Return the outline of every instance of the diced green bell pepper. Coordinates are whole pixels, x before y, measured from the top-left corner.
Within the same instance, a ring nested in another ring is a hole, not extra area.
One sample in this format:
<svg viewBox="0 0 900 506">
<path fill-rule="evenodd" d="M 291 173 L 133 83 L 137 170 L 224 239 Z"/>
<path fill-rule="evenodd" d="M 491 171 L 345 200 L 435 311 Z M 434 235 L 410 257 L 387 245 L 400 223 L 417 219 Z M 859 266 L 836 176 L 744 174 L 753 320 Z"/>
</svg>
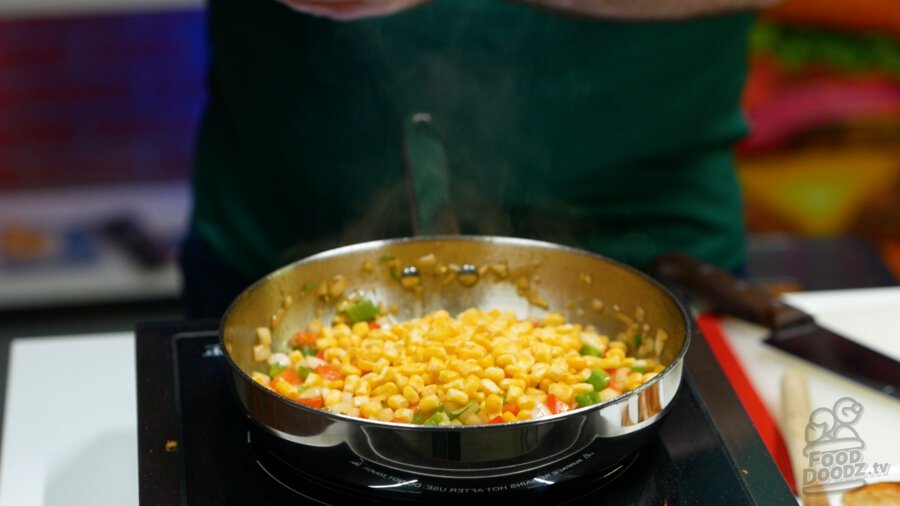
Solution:
<svg viewBox="0 0 900 506">
<path fill-rule="evenodd" d="M 273 378 L 279 374 L 280 372 L 284 370 L 284 366 L 281 365 L 277 363 L 271 365 L 269 369 L 268 374 L 271 378 Z"/>
<path fill-rule="evenodd" d="M 584 356 L 588 356 L 601 357 L 601 351 L 596 348 L 592 346 L 588 345 L 583 345 L 579 351 L 580 355 Z"/>
<path fill-rule="evenodd" d="M 584 407 L 599 403 L 599 393 L 595 391 L 590 391 L 588 392 L 584 392 L 576 395 L 575 398 L 578 407 Z"/>
<path fill-rule="evenodd" d="M 610 382 L 610 377 L 608 373 L 602 369 L 598 368 L 592 369 L 589 378 L 585 382 L 590 384 L 594 386 L 594 392 L 599 392 L 606 388 Z"/>
<path fill-rule="evenodd" d="M 375 318 L 378 314 L 378 308 L 373 302 L 367 299 L 363 299 L 354 304 L 347 309 L 345 313 L 351 322 L 355 323 L 363 321 L 369 321 Z"/>
</svg>

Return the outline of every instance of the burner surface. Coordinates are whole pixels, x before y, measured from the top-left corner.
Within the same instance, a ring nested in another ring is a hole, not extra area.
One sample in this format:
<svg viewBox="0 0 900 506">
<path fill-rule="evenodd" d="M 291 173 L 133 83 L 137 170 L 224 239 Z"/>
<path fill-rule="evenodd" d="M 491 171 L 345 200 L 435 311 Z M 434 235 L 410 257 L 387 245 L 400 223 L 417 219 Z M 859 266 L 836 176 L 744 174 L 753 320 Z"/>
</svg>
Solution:
<svg viewBox="0 0 900 506">
<path fill-rule="evenodd" d="M 531 477 L 513 482 L 491 481 L 465 487 L 433 477 L 419 477 L 364 461 L 343 446 L 326 459 L 317 458 L 316 465 L 339 471 L 347 479 L 328 481 L 295 464 L 303 455 L 302 448 L 271 435 L 249 420 L 232 395 L 228 364 L 219 347 L 215 322 L 184 322 L 139 326 L 137 344 L 140 496 L 142 505 L 177 504 L 192 506 L 219 505 L 258 505 L 348 504 L 348 500 L 367 504 L 444 503 L 461 500 L 472 504 L 513 500 L 519 504 L 713 504 L 796 503 L 783 483 L 766 483 L 765 497 L 754 496 L 743 470 L 746 466 L 763 474 L 775 468 L 754 432 L 739 441 L 746 463 L 739 464 L 698 395 L 692 380 L 687 377 L 658 435 L 651 443 L 609 468 L 563 483 L 553 483 L 552 474 L 574 470 L 591 455 L 574 455 Z M 166 451 L 165 445 L 176 441 L 176 451 Z M 727 412 L 729 419 L 745 414 Z"/>
<path fill-rule="evenodd" d="M 637 453 L 625 457 L 619 462 L 590 475 L 557 484 L 552 479 L 555 470 L 576 468 L 589 454 L 575 455 L 553 465 L 553 469 L 536 470 L 532 478 L 480 481 L 465 485 L 450 480 L 399 472 L 362 459 L 345 447 L 334 448 L 328 461 L 317 461 L 317 465 L 324 467 L 332 466 L 342 472 L 319 476 L 296 464 L 303 456 L 303 450 L 268 433 L 248 422 L 247 442 L 251 447 L 257 465 L 276 482 L 289 491 L 300 496 L 318 497 L 324 494 L 342 494 L 348 499 L 364 497 L 367 503 L 443 504 L 462 498 L 479 502 L 495 502 L 505 499 L 528 500 L 552 495 L 552 504 L 568 504 L 584 496 L 593 494 L 623 476 L 639 460 L 645 465 L 652 465 L 650 457 L 640 459 Z M 342 476 L 336 481 L 332 476 Z"/>
</svg>

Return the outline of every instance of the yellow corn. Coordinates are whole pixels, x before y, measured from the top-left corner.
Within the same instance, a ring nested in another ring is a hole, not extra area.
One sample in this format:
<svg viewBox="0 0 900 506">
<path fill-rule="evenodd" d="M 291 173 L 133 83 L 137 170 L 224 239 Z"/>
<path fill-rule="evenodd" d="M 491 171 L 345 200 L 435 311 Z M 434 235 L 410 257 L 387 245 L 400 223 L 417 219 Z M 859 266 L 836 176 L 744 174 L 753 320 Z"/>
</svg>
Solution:
<svg viewBox="0 0 900 506">
<path fill-rule="evenodd" d="M 387 400 L 387 405 L 393 409 L 397 410 L 398 409 L 405 408 L 409 406 L 409 402 L 403 395 L 395 394 L 390 396 Z"/>
<path fill-rule="evenodd" d="M 323 400 L 326 407 L 332 406 L 341 402 L 342 400 L 342 393 L 340 390 L 328 389 L 323 395 Z"/>
<path fill-rule="evenodd" d="M 521 395 L 517 398 L 516 402 L 520 410 L 528 410 L 532 409 L 536 406 L 536 402 L 533 396 L 527 395 Z"/>
<path fill-rule="evenodd" d="M 564 383 L 552 383 L 548 389 L 548 393 L 553 395 L 562 401 L 568 404 L 572 402 L 574 397 L 573 390 L 572 386 Z"/>
<path fill-rule="evenodd" d="M 619 395 L 618 392 L 610 388 L 607 388 L 599 392 L 599 397 L 601 402 L 609 400 Z"/>
<path fill-rule="evenodd" d="M 469 400 L 469 395 L 463 391 L 453 388 L 452 388 L 447 391 L 446 398 L 447 401 L 463 404 L 467 403 Z"/>
<path fill-rule="evenodd" d="M 352 334 L 361 337 L 365 337 L 369 333 L 370 329 L 368 322 L 361 321 L 354 324 L 351 330 Z"/>
<path fill-rule="evenodd" d="M 438 379 L 440 382 L 445 384 L 457 379 L 461 376 L 457 371 L 446 369 L 439 372 Z"/>
<path fill-rule="evenodd" d="M 587 383 L 576 383 L 572 385 L 573 394 L 576 395 L 582 393 L 594 391 L 594 385 Z"/>
<path fill-rule="evenodd" d="M 486 397 L 484 401 L 484 408 L 487 412 L 492 414 L 497 413 L 501 411 L 503 405 L 503 401 L 500 396 L 495 394 L 491 394 Z"/>
<path fill-rule="evenodd" d="M 402 408 L 394 410 L 394 418 L 397 422 L 404 423 L 410 423 L 414 416 L 414 410 L 407 408 Z"/>
<path fill-rule="evenodd" d="M 258 383 L 264 386 L 266 386 L 270 383 L 271 379 L 268 375 L 258 372 L 252 372 L 251 378 Z"/>
<path fill-rule="evenodd" d="M 557 326 L 562 325 L 565 321 L 562 315 L 558 313 L 549 313 L 543 317 L 543 324 L 546 326 Z"/>
<path fill-rule="evenodd" d="M 424 412 L 432 411 L 438 408 L 441 404 L 440 400 L 437 395 L 432 394 L 425 397 L 420 400 L 419 405 L 419 409 Z"/>
<path fill-rule="evenodd" d="M 411 422 L 416 409 L 428 413 L 442 406 L 449 411 L 464 408 L 468 402 L 479 403 L 481 410 L 450 422 L 455 425 L 484 423 L 499 415 L 506 422 L 531 419 L 549 394 L 570 405 L 576 394 L 593 391 L 593 386 L 585 382 L 593 368 L 618 369 L 613 386 L 600 392 L 601 401 L 619 395 L 619 389 L 633 389 L 652 378 L 665 367 L 652 358 L 637 362 L 626 354 L 627 344 L 598 335 L 595 328 L 566 322 L 561 313 L 547 313 L 539 325 L 520 320 L 510 311 L 483 311 L 470 309 L 453 318 L 445 311 L 437 311 L 425 317 L 372 329 L 367 321 L 349 325 L 344 317 L 337 317 L 330 326 L 314 320 L 306 328 L 321 335 L 316 344 L 326 362 L 340 368 L 342 378 L 327 380 L 317 373 L 309 373 L 304 386 L 322 387 L 325 410 L 386 421 Z M 254 358 L 264 363 L 271 353 L 270 328 L 259 327 Z M 459 266 L 436 264 L 432 266 L 439 279 L 459 271 Z M 579 351 L 585 343 L 606 352 L 604 357 L 581 356 Z M 279 381 L 272 389 L 296 396 L 296 387 Z M 306 365 L 300 352 L 290 352 L 291 365 Z M 260 372 L 253 374 L 253 380 L 268 387 L 269 377 Z M 502 411 L 504 402 L 518 406 L 518 415 Z M 644 365 L 647 374 L 631 372 L 630 366 Z M 523 277 L 526 288 L 531 287 L 529 278 Z"/>
<path fill-rule="evenodd" d="M 383 408 L 377 413 L 376 418 L 381 421 L 389 421 L 393 420 L 394 416 L 394 412 L 391 408 Z"/>
<path fill-rule="evenodd" d="M 416 403 L 419 401 L 420 397 L 417 391 L 410 385 L 406 385 L 408 386 L 403 387 L 402 393 L 405 399 L 410 403 Z"/>
<path fill-rule="evenodd" d="M 278 379 L 275 384 L 275 391 L 282 395 L 286 397 L 293 398 L 297 395 L 297 388 L 293 385 L 283 379 Z"/>
<path fill-rule="evenodd" d="M 498 383 L 504 379 L 505 375 L 504 371 L 499 367 L 492 366 L 484 368 L 484 376 L 495 383 Z"/>
</svg>

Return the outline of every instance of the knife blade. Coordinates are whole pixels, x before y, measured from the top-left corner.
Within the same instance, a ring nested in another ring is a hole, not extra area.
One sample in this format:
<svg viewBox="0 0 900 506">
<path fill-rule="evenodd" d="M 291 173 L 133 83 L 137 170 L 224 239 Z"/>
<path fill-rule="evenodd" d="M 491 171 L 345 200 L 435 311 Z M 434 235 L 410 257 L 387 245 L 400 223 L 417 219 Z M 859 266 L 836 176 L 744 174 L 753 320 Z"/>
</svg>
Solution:
<svg viewBox="0 0 900 506">
<path fill-rule="evenodd" d="M 765 343 L 891 396 L 900 399 L 900 362 L 867 347 L 818 324 L 810 314 L 786 303 L 760 286 L 681 253 L 667 253 L 656 257 L 649 272 L 661 282 L 689 299 L 700 303 L 709 311 L 732 316 L 764 326 L 771 331 Z"/>
</svg>

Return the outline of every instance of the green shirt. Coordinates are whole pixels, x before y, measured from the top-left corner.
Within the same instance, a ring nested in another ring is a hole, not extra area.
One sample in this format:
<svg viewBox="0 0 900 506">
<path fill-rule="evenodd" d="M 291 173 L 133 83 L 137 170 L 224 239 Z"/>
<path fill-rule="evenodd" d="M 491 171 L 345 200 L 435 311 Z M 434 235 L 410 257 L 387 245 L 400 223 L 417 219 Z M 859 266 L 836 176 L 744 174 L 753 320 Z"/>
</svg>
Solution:
<svg viewBox="0 0 900 506">
<path fill-rule="evenodd" d="M 394 16 L 340 23 L 299 14 L 272 0 L 212 0 L 209 11 L 212 49 L 209 102 L 200 133 L 194 176 L 195 198 L 193 226 L 231 266 L 254 279 L 291 260 L 332 247 L 377 238 L 411 235 L 409 202 L 404 174 L 403 125 L 413 113 L 429 112 L 449 163 L 449 190 L 463 233 L 532 237 L 583 247 L 642 268 L 659 252 L 683 251 L 732 270 L 744 262 L 744 232 L 739 188 L 732 167 L 731 146 L 747 130 L 738 105 L 746 70 L 746 33 L 753 15 L 745 13 L 675 22 L 621 22 L 582 20 L 495 0 L 441 0 Z"/>
</svg>

